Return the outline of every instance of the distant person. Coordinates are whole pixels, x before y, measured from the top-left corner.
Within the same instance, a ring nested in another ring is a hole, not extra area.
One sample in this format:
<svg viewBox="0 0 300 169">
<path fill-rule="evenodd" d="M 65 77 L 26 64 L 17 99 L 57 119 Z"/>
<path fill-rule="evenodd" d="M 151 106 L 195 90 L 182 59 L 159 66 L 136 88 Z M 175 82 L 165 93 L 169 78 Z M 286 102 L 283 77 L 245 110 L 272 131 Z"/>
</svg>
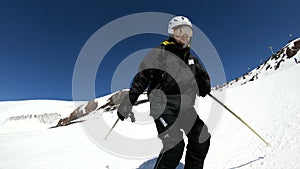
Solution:
<svg viewBox="0 0 300 169">
<path fill-rule="evenodd" d="M 188 138 L 187 149 L 185 159 L 185 169 L 202 169 L 204 164 L 205 157 L 208 152 L 210 144 L 210 134 L 204 122 L 199 117 L 194 107 L 196 95 L 204 97 L 211 92 L 210 78 L 207 72 L 199 62 L 197 58 L 190 53 L 190 44 L 193 33 L 192 28 L 192 24 L 189 19 L 183 16 L 177 16 L 172 18 L 168 25 L 168 30 L 169 38 L 161 43 L 159 47 L 152 49 L 140 64 L 139 71 L 132 81 L 129 93 L 129 97 L 126 97 L 120 105 L 117 112 L 120 119 L 123 120 L 129 117 L 133 123 L 135 120 L 132 110 L 132 106 L 137 100 L 139 96 L 147 89 L 148 96 L 150 101 L 150 114 L 154 119 L 159 137 L 163 143 L 163 147 L 157 160 L 155 165 L 155 169 L 175 169 L 179 163 L 184 151 L 185 144 L 183 138 L 183 130 Z"/>
</svg>

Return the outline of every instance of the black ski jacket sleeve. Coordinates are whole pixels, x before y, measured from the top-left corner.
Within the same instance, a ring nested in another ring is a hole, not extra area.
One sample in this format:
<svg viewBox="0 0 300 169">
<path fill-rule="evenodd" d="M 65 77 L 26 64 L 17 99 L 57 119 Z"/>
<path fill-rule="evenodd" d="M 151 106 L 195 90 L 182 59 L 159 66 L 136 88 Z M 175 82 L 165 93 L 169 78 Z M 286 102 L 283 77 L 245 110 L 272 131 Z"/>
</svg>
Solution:
<svg viewBox="0 0 300 169">
<path fill-rule="evenodd" d="M 196 69 L 196 79 L 198 87 L 199 93 L 199 95 L 203 97 L 210 93 L 211 91 L 211 85 L 210 78 L 207 72 L 199 62 L 199 60 L 195 58 L 194 60 L 196 61 L 195 65 Z"/>
<path fill-rule="evenodd" d="M 139 67 L 138 72 L 133 79 L 133 81 L 132 81 L 129 93 L 129 96 L 131 104 L 134 104 L 137 100 L 140 94 L 141 94 L 148 88 L 152 78 L 153 76 L 154 78 L 159 71 L 160 70 L 154 68 L 157 67 L 157 63 L 155 59 L 160 53 L 159 54 L 160 49 L 156 48 L 155 48 L 150 51 L 140 64 Z"/>
</svg>

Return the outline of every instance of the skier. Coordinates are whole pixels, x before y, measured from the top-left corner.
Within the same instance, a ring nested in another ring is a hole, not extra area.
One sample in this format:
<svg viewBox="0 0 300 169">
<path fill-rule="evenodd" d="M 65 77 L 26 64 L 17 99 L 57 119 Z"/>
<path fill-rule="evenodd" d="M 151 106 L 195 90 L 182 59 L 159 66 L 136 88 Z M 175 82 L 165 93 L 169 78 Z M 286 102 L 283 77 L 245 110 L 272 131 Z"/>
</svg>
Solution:
<svg viewBox="0 0 300 169">
<path fill-rule="evenodd" d="M 211 92 L 210 78 L 208 74 L 199 62 L 197 58 L 190 53 L 190 46 L 192 35 L 192 24 L 188 18 L 183 16 L 176 16 L 169 21 L 168 30 L 169 38 L 161 43 L 159 47 L 152 49 L 140 64 L 139 71 L 133 79 L 128 96 L 123 100 L 118 109 L 117 113 L 120 119 L 123 120 L 129 117 L 133 123 L 135 120 L 132 110 L 132 106 L 137 100 L 140 95 L 147 89 L 147 93 L 150 101 L 150 114 L 154 119 L 159 137 L 162 141 L 163 147 L 157 160 L 155 165 L 155 169 L 175 169 L 179 163 L 184 151 L 185 144 L 183 140 L 183 130 L 188 138 L 187 149 L 185 159 L 185 169 L 199 169 L 203 168 L 205 158 L 210 145 L 210 134 L 207 127 L 199 117 L 194 107 L 196 95 L 204 97 Z"/>
</svg>

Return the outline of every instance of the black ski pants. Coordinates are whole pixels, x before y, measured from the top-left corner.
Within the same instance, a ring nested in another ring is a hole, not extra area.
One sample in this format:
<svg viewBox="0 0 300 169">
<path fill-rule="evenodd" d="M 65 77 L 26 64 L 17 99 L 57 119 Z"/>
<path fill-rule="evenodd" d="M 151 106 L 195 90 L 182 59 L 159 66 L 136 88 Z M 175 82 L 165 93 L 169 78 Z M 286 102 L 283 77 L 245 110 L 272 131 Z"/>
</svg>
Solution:
<svg viewBox="0 0 300 169">
<path fill-rule="evenodd" d="M 158 133 L 158 137 L 162 140 L 163 147 L 157 160 L 154 169 L 175 169 L 179 163 L 182 157 L 185 145 L 183 138 L 183 133 L 181 129 L 184 131 L 188 139 L 187 149 L 185 159 L 185 169 L 202 169 L 204 164 L 204 160 L 208 151 L 210 144 L 210 134 L 208 131 L 207 127 L 197 114 L 194 108 L 192 108 L 187 111 L 183 112 L 178 116 L 170 114 L 163 114 L 158 118 L 154 120 L 157 128 Z"/>
</svg>

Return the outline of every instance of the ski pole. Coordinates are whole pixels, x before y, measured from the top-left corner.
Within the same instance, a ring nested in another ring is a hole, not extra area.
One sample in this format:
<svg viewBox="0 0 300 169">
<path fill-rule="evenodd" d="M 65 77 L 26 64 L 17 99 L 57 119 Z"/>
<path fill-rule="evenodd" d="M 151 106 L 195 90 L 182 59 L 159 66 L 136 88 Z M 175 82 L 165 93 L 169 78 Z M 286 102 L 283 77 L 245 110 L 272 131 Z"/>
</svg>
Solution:
<svg viewBox="0 0 300 169">
<path fill-rule="evenodd" d="M 209 93 L 208 95 L 217 102 L 221 105 L 232 114 L 238 119 L 252 131 L 257 136 L 265 143 L 269 146 L 269 143 L 264 140 L 256 131 L 252 128 L 243 120 L 236 114 L 225 105 L 219 100 L 215 97 Z"/>
<path fill-rule="evenodd" d="M 120 119 L 119 117 L 115 122 L 114 124 L 109 131 L 105 137 L 104 140 L 107 140 L 108 137 L 116 125 Z"/>
</svg>

